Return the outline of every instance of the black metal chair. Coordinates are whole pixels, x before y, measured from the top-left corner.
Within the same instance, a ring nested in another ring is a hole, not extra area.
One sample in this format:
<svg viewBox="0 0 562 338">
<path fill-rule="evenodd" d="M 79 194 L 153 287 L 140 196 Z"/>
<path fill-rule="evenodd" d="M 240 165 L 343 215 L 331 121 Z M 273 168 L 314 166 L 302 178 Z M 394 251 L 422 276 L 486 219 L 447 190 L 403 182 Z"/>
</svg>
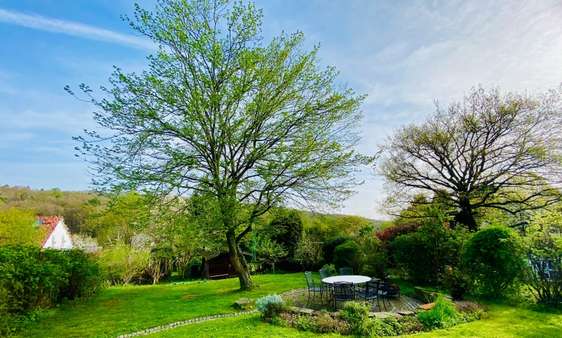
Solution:
<svg viewBox="0 0 562 338">
<path fill-rule="evenodd" d="M 353 300 L 355 297 L 355 292 L 353 283 L 349 282 L 337 282 L 333 284 L 332 294 L 333 292 L 333 306 L 335 311 L 337 308 L 337 302 L 344 302 Z"/>
<path fill-rule="evenodd" d="M 386 304 L 390 302 L 389 300 L 393 298 L 399 298 L 400 296 L 400 291 L 399 287 L 395 286 L 389 282 L 387 281 L 381 281 L 379 287 L 378 296 L 383 299 L 382 300 L 386 311 L 387 307 L 387 305 Z"/>
<path fill-rule="evenodd" d="M 379 295 L 379 289 L 380 281 L 377 279 L 373 279 L 366 283 L 358 289 L 358 296 L 373 306 L 376 300 L 378 310 L 380 310 Z"/>
<path fill-rule="evenodd" d="M 321 297 L 323 300 L 324 296 L 324 295 L 329 296 L 331 293 L 331 284 L 321 282 L 321 286 L 320 284 L 321 290 Z M 326 269 L 323 268 L 319 270 L 321 280 L 323 280 L 323 279 L 331 276 L 330 272 Z"/>
<path fill-rule="evenodd" d="M 341 267 L 339 270 L 339 274 L 342 275 L 353 275 L 353 269 L 350 267 Z"/>
<path fill-rule="evenodd" d="M 307 305 L 310 304 L 310 300 L 314 298 L 316 294 L 320 294 L 322 299 L 322 292 L 323 292 L 322 288 L 316 285 L 314 281 L 312 276 L 312 272 L 308 271 L 304 272 L 307 285 Z"/>
</svg>

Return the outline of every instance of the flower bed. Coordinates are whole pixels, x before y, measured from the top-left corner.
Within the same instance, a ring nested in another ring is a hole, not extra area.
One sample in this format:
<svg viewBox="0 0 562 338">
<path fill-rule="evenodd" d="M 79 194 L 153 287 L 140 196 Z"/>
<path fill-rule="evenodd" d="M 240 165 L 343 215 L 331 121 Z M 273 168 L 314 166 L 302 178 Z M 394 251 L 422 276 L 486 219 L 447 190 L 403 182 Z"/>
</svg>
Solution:
<svg viewBox="0 0 562 338">
<path fill-rule="evenodd" d="M 461 302 L 455 303 L 443 297 L 439 296 L 429 310 L 421 310 L 417 312 L 400 313 L 382 312 L 369 312 L 369 305 L 359 302 L 349 302 L 345 304 L 342 310 L 335 312 L 329 312 L 325 310 L 316 310 L 285 305 L 280 296 L 274 295 L 265 297 L 256 303 L 269 304 L 260 309 L 263 319 L 275 325 L 290 327 L 305 331 L 320 333 L 336 333 L 344 335 L 369 336 L 392 336 L 408 334 L 440 328 L 450 327 L 459 323 L 480 319 L 485 311 L 477 304 L 469 302 Z"/>
</svg>

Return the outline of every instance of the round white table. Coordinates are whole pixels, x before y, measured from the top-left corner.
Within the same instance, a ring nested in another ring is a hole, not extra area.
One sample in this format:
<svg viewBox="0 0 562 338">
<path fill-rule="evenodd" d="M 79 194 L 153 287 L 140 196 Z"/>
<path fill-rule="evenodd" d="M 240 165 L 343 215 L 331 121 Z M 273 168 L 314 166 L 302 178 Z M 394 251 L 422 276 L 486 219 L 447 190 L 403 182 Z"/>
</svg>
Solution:
<svg viewBox="0 0 562 338">
<path fill-rule="evenodd" d="M 339 282 L 349 282 L 355 284 L 360 284 L 365 283 L 371 280 L 371 278 L 366 276 L 358 275 L 342 275 L 338 276 L 335 276 L 327 277 L 323 279 L 322 280 L 323 283 L 332 284 Z"/>
</svg>

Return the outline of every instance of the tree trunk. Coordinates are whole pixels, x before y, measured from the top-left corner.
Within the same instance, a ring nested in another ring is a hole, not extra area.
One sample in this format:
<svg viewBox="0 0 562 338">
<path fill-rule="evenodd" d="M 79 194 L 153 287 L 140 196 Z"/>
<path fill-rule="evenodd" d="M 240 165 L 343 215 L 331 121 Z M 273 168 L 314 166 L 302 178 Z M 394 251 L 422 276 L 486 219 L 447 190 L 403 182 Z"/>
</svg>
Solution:
<svg viewBox="0 0 562 338">
<path fill-rule="evenodd" d="M 236 237 L 234 231 L 228 231 L 226 235 L 229 251 L 230 260 L 235 270 L 238 274 L 240 285 L 240 290 L 250 290 L 253 286 L 253 284 L 246 261 L 242 254 L 236 241 Z"/>
<path fill-rule="evenodd" d="M 478 227 L 475 219 L 473 209 L 468 200 L 461 200 L 459 212 L 455 215 L 455 221 L 457 224 L 461 224 L 467 227 L 469 231 L 477 231 Z"/>
</svg>

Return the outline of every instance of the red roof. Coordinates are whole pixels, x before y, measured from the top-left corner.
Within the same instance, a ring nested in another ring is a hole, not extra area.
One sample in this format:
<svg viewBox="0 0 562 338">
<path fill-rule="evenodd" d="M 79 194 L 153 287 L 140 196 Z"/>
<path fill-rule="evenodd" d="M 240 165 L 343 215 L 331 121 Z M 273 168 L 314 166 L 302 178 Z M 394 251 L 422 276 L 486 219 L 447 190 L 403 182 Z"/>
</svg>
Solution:
<svg viewBox="0 0 562 338">
<path fill-rule="evenodd" d="M 38 223 L 39 223 L 41 228 L 45 230 L 45 234 L 42 240 L 41 246 L 43 247 L 48 239 L 49 237 L 55 229 L 58 223 L 63 220 L 63 216 L 39 216 L 37 217 Z"/>
</svg>

